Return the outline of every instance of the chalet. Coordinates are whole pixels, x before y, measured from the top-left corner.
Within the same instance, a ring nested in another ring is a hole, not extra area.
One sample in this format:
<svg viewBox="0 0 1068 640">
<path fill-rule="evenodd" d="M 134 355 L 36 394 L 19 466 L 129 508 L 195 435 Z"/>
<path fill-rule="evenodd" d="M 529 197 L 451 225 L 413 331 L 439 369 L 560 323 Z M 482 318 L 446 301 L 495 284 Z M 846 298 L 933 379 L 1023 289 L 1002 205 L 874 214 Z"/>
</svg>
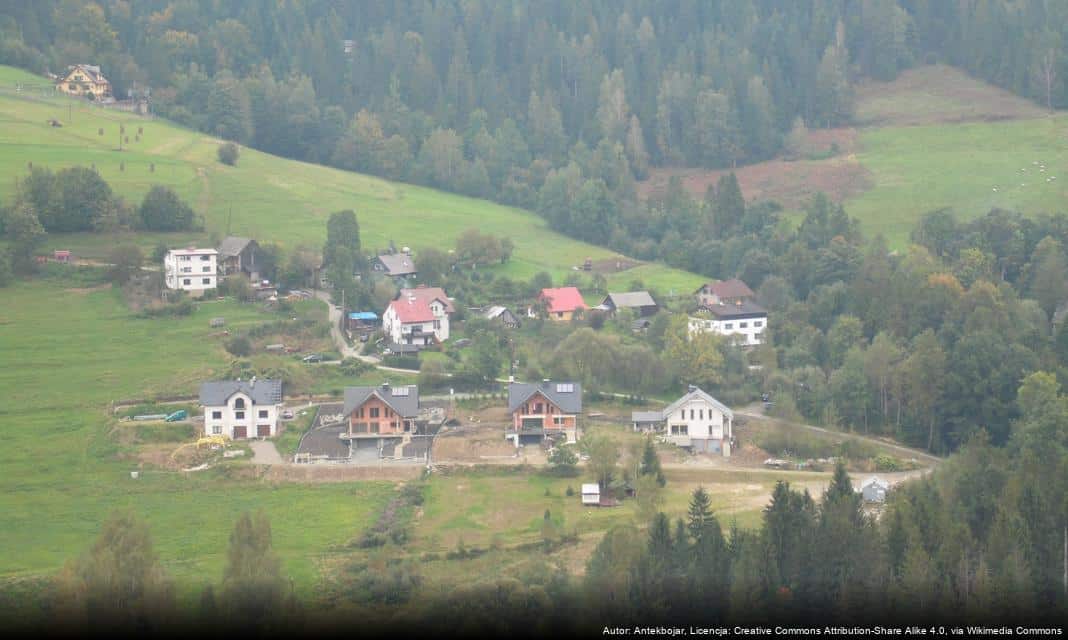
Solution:
<svg viewBox="0 0 1068 640">
<path fill-rule="evenodd" d="M 379 386 L 347 387 L 344 391 L 343 415 L 348 427 L 347 431 L 340 436 L 345 439 L 380 439 L 384 437 L 401 437 L 405 434 L 413 434 L 416 430 L 416 420 L 419 414 L 419 400 L 418 387 L 414 385 L 394 386 L 385 383 Z"/>
<path fill-rule="evenodd" d="M 405 278 L 417 276 L 417 270 L 413 259 L 410 253 L 403 252 L 401 253 L 383 254 L 375 257 L 372 262 L 372 270 L 393 278 Z"/>
<path fill-rule="evenodd" d="M 712 281 L 705 284 L 695 292 L 698 304 L 703 306 L 736 303 L 743 301 L 752 301 L 755 297 L 753 291 L 741 280 L 735 278 L 723 281 Z"/>
<path fill-rule="evenodd" d="M 164 258 L 164 280 L 166 288 L 174 290 L 184 290 L 195 296 L 202 296 L 205 290 L 215 289 L 217 285 L 217 260 L 218 252 L 214 249 L 199 249 L 191 247 L 186 249 L 173 249 L 168 251 Z"/>
<path fill-rule="evenodd" d="M 258 379 L 254 377 L 247 381 L 213 381 L 202 383 L 198 400 L 204 409 L 204 432 L 206 436 L 219 435 L 232 439 L 243 439 L 251 437 L 272 437 L 276 435 L 279 413 L 283 398 L 281 380 Z"/>
<path fill-rule="evenodd" d="M 506 438 L 514 441 L 517 447 L 522 443 L 541 442 L 545 437 L 561 433 L 570 444 L 576 442 L 578 433 L 578 417 L 582 408 L 582 393 L 580 384 L 573 382 L 556 382 L 544 380 L 539 384 L 513 382 L 509 384 L 508 410 L 512 418 L 512 423 L 506 433 Z"/>
<path fill-rule="evenodd" d="M 729 408 L 702 390 L 691 385 L 687 394 L 659 412 L 632 412 L 632 424 L 635 431 L 648 432 L 662 435 L 666 440 L 678 446 L 688 448 L 695 452 L 718 453 L 726 457 L 730 456 L 733 433 L 733 413 Z"/>
<path fill-rule="evenodd" d="M 539 303 L 545 305 L 549 318 L 555 321 L 570 321 L 576 312 L 584 311 L 588 308 L 584 301 L 580 292 L 576 287 L 563 287 L 561 288 L 548 288 L 542 289 L 538 297 Z M 532 317 L 537 316 L 533 308 L 527 313 Z"/>
<path fill-rule="evenodd" d="M 738 300 L 733 302 L 705 305 L 688 318 L 689 332 L 691 336 L 704 332 L 710 332 L 727 336 L 736 336 L 736 340 L 743 346 L 750 346 L 762 344 L 764 340 L 763 334 L 768 324 L 768 314 L 766 309 L 751 300 Z"/>
<path fill-rule="evenodd" d="M 83 64 L 78 64 L 69 67 L 66 73 L 58 78 L 57 85 L 58 90 L 64 93 L 77 96 L 85 96 L 95 99 L 110 97 L 112 92 L 110 83 L 102 74 L 99 66 Z"/>
<path fill-rule="evenodd" d="M 659 307 L 650 294 L 646 291 L 636 291 L 638 292 L 615 293 L 609 293 L 598 308 L 613 314 L 620 309 L 631 309 L 640 317 L 645 317 L 653 315 L 658 312 Z"/>
<path fill-rule="evenodd" d="M 398 298 L 392 301 L 382 316 L 383 329 L 393 343 L 424 346 L 446 341 L 449 337 L 449 317 L 455 310 L 452 302 L 441 288 L 420 286 L 416 288 L 401 288 Z"/>
<path fill-rule="evenodd" d="M 499 306 L 492 306 L 483 312 L 482 316 L 486 319 L 500 323 L 509 328 L 518 328 L 521 324 L 519 318 L 506 307 L 497 305 Z"/>
<path fill-rule="evenodd" d="M 230 236 L 223 240 L 218 249 L 218 256 L 220 275 L 227 276 L 242 273 L 246 274 L 251 281 L 258 281 L 260 277 L 257 261 L 260 248 L 256 241 L 248 238 Z"/>
</svg>

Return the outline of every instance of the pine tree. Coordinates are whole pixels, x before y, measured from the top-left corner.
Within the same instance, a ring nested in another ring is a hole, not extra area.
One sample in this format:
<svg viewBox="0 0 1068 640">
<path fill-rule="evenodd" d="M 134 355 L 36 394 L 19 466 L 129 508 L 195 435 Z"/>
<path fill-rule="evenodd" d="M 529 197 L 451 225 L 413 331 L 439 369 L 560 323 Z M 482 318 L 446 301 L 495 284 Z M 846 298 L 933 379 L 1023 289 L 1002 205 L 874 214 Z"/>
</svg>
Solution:
<svg viewBox="0 0 1068 640">
<path fill-rule="evenodd" d="M 693 493 L 689 505 L 688 514 L 689 524 L 689 535 L 696 541 L 700 540 L 706 523 L 712 516 L 710 495 L 701 487 L 698 487 Z"/>
<path fill-rule="evenodd" d="M 655 448 L 655 445 L 651 436 L 646 438 L 642 454 L 641 465 L 639 469 L 639 476 L 650 475 L 655 477 L 658 484 L 662 487 L 666 485 L 666 479 L 662 471 L 660 460 Z"/>
<path fill-rule="evenodd" d="M 245 511 L 238 519 L 231 534 L 227 565 L 223 580 L 224 600 L 233 619 L 252 623 L 258 621 L 269 624 L 272 618 L 281 611 L 288 585 L 282 575 L 279 561 L 273 550 L 270 522 L 262 511 L 254 516 Z"/>
</svg>

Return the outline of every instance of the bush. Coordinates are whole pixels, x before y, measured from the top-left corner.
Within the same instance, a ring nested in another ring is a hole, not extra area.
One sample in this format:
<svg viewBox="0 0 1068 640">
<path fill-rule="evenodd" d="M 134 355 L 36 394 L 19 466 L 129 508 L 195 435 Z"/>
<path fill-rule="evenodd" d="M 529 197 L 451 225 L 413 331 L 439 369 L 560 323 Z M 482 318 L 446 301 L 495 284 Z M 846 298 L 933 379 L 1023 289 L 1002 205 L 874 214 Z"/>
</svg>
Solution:
<svg viewBox="0 0 1068 640">
<path fill-rule="evenodd" d="M 228 352 L 237 357 L 246 357 L 250 355 L 252 351 L 252 346 L 250 340 L 244 336 L 236 336 L 227 341 L 225 347 Z"/>
<path fill-rule="evenodd" d="M 418 370 L 420 367 L 420 361 L 417 356 L 403 355 L 387 355 L 382 360 L 383 365 L 396 368 Z"/>
<path fill-rule="evenodd" d="M 219 147 L 217 152 L 219 161 L 230 166 L 235 166 L 239 156 L 239 149 L 237 145 L 232 142 L 227 142 Z"/>
<path fill-rule="evenodd" d="M 142 317 L 188 316 L 192 314 L 195 309 L 195 306 L 191 299 L 186 298 L 173 303 L 144 309 L 141 313 Z"/>
<path fill-rule="evenodd" d="M 343 375 L 355 377 L 374 369 L 373 365 L 356 358 L 348 357 L 341 361 L 340 370 Z"/>
</svg>

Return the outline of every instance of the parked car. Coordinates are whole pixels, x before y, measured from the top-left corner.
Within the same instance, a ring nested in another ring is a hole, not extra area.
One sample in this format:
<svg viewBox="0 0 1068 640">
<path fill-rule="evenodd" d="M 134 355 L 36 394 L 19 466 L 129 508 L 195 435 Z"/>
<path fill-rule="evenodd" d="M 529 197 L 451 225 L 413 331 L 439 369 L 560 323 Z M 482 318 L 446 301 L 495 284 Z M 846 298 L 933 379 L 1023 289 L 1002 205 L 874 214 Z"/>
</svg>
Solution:
<svg viewBox="0 0 1068 640">
<path fill-rule="evenodd" d="M 462 348 L 466 347 L 470 345 L 472 341 L 466 338 L 461 339 L 457 340 L 452 344 L 456 348 Z"/>
<path fill-rule="evenodd" d="M 282 416 L 283 419 L 292 419 L 294 418 L 294 414 L 292 410 L 288 409 L 287 409 L 283 411 Z"/>
<path fill-rule="evenodd" d="M 301 362 L 308 363 L 318 363 L 323 361 L 323 357 L 319 354 L 310 354 L 303 357 Z"/>
</svg>

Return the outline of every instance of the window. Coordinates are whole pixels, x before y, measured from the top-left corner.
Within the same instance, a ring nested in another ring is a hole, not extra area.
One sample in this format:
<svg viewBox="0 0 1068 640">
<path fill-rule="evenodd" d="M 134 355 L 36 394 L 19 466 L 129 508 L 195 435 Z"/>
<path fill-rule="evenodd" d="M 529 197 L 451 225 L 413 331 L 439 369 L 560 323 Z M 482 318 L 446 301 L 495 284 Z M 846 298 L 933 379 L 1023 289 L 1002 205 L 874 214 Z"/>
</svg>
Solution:
<svg viewBox="0 0 1068 640">
<path fill-rule="evenodd" d="M 570 393 L 574 392 L 574 383 L 561 383 L 556 385 L 556 389 L 557 393 Z"/>
<path fill-rule="evenodd" d="M 563 316 L 563 312 L 557 312 L 557 316 L 558 318 L 562 318 Z"/>
<path fill-rule="evenodd" d="M 754 323 L 754 327 L 759 328 L 763 326 L 763 322 L 761 321 L 755 321 Z"/>
<path fill-rule="evenodd" d="M 534 413 L 537 414 L 542 414 L 543 412 L 543 406 L 541 402 L 535 404 L 535 409 Z"/>
<path fill-rule="evenodd" d="M 733 328 L 733 324 L 731 323 L 727 323 L 723 325 L 725 329 L 729 330 Z"/>
<path fill-rule="evenodd" d="M 204 255 L 200 256 L 201 261 L 210 261 L 211 257 L 210 255 Z"/>
<path fill-rule="evenodd" d="M 364 410 L 361 406 L 361 408 L 357 409 L 355 413 L 355 417 L 359 418 L 363 418 L 364 416 Z"/>
<path fill-rule="evenodd" d="M 182 273 L 191 273 L 192 271 L 192 267 L 182 267 L 181 270 Z"/>
<path fill-rule="evenodd" d="M 245 412 L 243 411 L 235 411 L 235 419 L 239 420 L 243 420 L 245 417 Z"/>
<path fill-rule="evenodd" d="M 268 416 L 268 410 L 259 410 L 258 414 L 259 418 L 267 418 Z"/>
<path fill-rule="evenodd" d="M 690 419 L 693 420 L 695 416 L 695 410 L 692 409 L 692 408 L 689 410 L 690 414 Z"/>
<path fill-rule="evenodd" d="M 211 271 L 211 267 L 209 266 L 205 266 L 202 268 L 202 272 L 207 273 L 208 273 Z"/>
<path fill-rule="evenodd" d="M 183 280 L 183 284 L 185 285 L 189 285 L 191 284 L 191 280 L 187 278 Z"/>
<path fill-rule="evenodd" d="M 237 398 L 234 403 L 234 407 L 237 409 L 241 409 L 245 408 L 245 403 L 243 398 Z"/>
<path fill-rule="evenodd" d="M 565 418 L 562 416 L 555 416 L 553 419 L 553 424 L 558 426 L 562 426 L 565 422 Z"/>
<path fill-rule="evenodd" d="M 700 409 L 698 413 L 699 417 L 700 420 L 704 420 L 704 413 L 703 409 Z"/>
<path fill-rule="evenodd" d="M 213 411 L 212 414 L 212 419 L 216 419 L 217 420 L 222 419 L 222 411 Z"/>
<path fill-rule="evenodd" d="M 688 435 L 688 426 L 683 424 L 684 425 L 671 425 L 671 436 L 684 436 Z"/>
<path fill-rule="evenodd" d="M 441 328 L 441 324 L 439 320 L 434 320 L 433 323 L 433 329 L 437 330 Z"/>
<path fill-rule="evenodd" d="M 202 284 L 206 284 L 206 285 L 211 283 L 211 279 L 209 278 L 203 278 L 202 280 Z"/>
<path fill-rule="evenodd" d="M 215 425 L 212 430 L 213 435 L 217 435 L 221 434 L 222 430 L 221 426 L 219 425 Z"/>
<path fill-rule="evenodd" d="M 373 407 L 369 409 L 369 417 L 373 418 L 377 418 L 380 417 L 380 409 L 377 407 Z"/>
<path fill-rule="evenodd" d="M 186 255 L 181 255 L 183 256 L 179 256 L 179 260 L 182 261 L 188 261 L 190 260 L 190 256 Z"/>
<path fill-rule="evenodd" d="M 746 322 L 740 322 L 739 325 L 740 328 L 744 329 L 748 327 L 748 323 Z"/>
</svg>

